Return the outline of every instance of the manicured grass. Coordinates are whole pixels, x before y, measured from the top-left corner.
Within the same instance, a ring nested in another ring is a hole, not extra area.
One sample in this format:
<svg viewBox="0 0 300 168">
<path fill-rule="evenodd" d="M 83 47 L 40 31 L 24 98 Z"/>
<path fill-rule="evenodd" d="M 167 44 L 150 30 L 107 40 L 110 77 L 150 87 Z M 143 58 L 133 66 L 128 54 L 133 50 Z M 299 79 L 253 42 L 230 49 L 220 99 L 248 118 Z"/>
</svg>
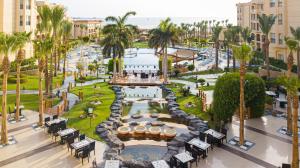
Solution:
<svg viewBox="0 0 300 168">
<path fill-rule="evenodd" d="M 224 71 L 220 69 L 221 70 L 215 70 L 211 69 L 209 70 L 194 72 L 182 73 L 177 76 L 181 77 L 179 76 L 184 76 L 199 75 L 214 74 L 223 73 Z"/>
<path fill-rule="evenodd" d="M 186 97 L 182 96 L 182 95 L 179 91 L 181 86 L 183 86 L 183 84 L 173 84 L 175 83 L 168 85 L 168 88 L 172 89 L 172 90 L 176 95 L 177 99 L 177 103 L 179 104 L 181 109 L 187 113 L 189 114 L 193 114 L 198 117 L 209 122 L 208 123 L 210 126 L 212 123 L 210 119 L 209 113 L 201 111 L 202 107 L 200 98 L 190 94 L 190 95 Z M 196 107 L 186 107 L 186 104 L 190 103 L 188 102 L 192 102 L 195 106 Z"/>
<path fill-rule="evenodd" d="M 36 76 L 30 75 L 26 75 L 25 74 L 24 79 L 26 79 L 26 82 L 21 84 L 21 89 L 24 90 L 38 90 L 38 79 L 39 81 L 37 74 Z M 62 83 L 62 79 L 63 81 L 62 75 L 58 75 L 57 77 L 53 77 L 53 88 L 57 88 L 56 87 L 57 82 L 60 86 Z M 16 90 L 16 84 L 14 83 L 8 83 L 7 88 L 7 90 Z M 1 84 L 0 89 L 2 89 L 2 85 Z M 44 83 L 43 86 L 44 88 Z M 44 81 L 45 83 L 45 80 Z"/>
<path fill-rule="evenodd" d="M 98 78 L 95 76 L 88 76 L 86 77 L 85 77 L 82 79 L 77 78 L 76 81 L 76 83 L 81 83 L 82 82 L 83 83 L 87 81 L 98 80 L 96 79 L 103 79 L 99 77 L 100 78 Z"/>
<path fill-rule="evenodd" d="M 38 95 L 22 95 L 21 93 L 21 105 L 24 105 L 25 109 L 34 110 L 34 111 L 38 111 L 39 102 L 39 98 Z M 16 100 L 16 95 L 12 94 L 13 95 L 7 95 L 7 103 L 8 110 L 10 107 L 11 113 L 14 109 Z M 57 98 L 53 99 L 53 101 L 54 106 L 55 105 L 58 104 L 60 100 Z M 0 105 L 1 110 L 2 108 L 2 104 L 1 102 Z M 1 95 L 0 100 L 2 102 L 2 97 Z"/>
<path fill-rule="evenodd" d="M 149 48 L 147 40 L 146 42 L 134 42 L 133 44 L 133 48 Z"/>
<path fill-rule="evenodd" d="M 64 117 L 68 118 L 68 127 L 70 127 L 75 128 L 80 130 L 80 132 L 85 134 L 89 137 L 97 140 L 101 140 L 97 134 L 95 134 L 95 128 L 100 122 L 105 121 L 110 114 L 110 107 L 113 102 L 115 98 L 115 95 L 113 91 L 107 83 L 98 83 L 97 85 L 97 89 L 94 89 L 94 85 L 92 85 L 81 87 L 79 86 L 72 89 L 71 92 L 77 95 L 79 95 L 79 91 L 82 91 L 84 96 L 83 97 L 83 101 L 77 104 L 68 112 L 64 114 Z M 81 115 L 85 115 L 84 109 L 85 109 L 89 102 L 94 101 L 96 101 L 94 100 L 101 101 L 101 104 L 96 106 L 95 107 L 93 111 L 95 115 L 93 119 L 91 121 L 91 128 L 90 125 L 90 119 L 89 117 L 85 118 L 80 118 Z"/>
</svg>

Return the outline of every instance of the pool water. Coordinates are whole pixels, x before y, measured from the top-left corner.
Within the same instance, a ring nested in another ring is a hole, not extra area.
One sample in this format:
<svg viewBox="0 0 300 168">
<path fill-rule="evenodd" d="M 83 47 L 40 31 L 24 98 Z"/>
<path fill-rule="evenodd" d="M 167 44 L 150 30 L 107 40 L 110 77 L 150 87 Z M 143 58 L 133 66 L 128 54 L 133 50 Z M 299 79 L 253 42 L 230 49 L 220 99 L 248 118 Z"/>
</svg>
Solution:
<svg viewBox="0 0 300 168">
<path fill-rule="evenodd" d="M 167 147 L 154 146 L 150 145 L 136 145 L 132 146 L 128 146 L 122 151 L 120 156 L 127 160 L 132 160 L 132 159 L 140 161 L 151 161 L 160 160 L 167 151 Z"/>
</svg>

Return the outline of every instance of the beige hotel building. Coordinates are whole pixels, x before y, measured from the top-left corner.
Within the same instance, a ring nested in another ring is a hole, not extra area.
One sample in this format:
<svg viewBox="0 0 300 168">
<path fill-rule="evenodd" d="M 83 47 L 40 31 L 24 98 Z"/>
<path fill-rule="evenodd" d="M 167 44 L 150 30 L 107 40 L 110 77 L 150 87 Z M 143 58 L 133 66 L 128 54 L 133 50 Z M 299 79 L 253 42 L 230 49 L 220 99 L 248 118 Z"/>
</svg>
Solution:
<svg viewBox="0 0 300 168">
<path fill-rule="evenodd" d="M 300 27 L 300 0 L 253 0 L 247 3 L 237 3 L 237 22 L 238 26 L 251 28 L 252 34 L 255 38 L 255 41 L 257 49 L 261 49 L 263 44 L 264 38 L 259 25 L 258 19 L 258 15 L 264 14 L 277 16 L 276 21 L 269 35 L 270 43 L 270 57 L 272 57 L 286 61 L 286 58 L 289 52 L 286 46 L 284 41 L 284 37 L 291 36 L 290 27 Z"/>
<path fill-rule="evenodd" d="M 0 32 L 9 33 L 26 31 L 27 32 L 32 32 L 32 37 L 33 39 L 35 29 L 36 27 L 36 20 L 37 12 L 35 2 L 35 0 L 0 0 Z M 31 57 L 33 54 L 33 47 L 32 43 L 28 43 L 25 47 L 26 53 L 26 58 Z M 14 54 L 9 57 L 11 61 L 15 59 L 15 54 Z"/>
<path fill-rule="evenodd" d="M 98 32 L 98 28 L 101 28 L 102 24 L 102 20 L 94 18 L 73 18 L 73 23 L 72 38 L 77 39 L 75 38 L 87 36 L 90 37 L 96 35 Z M 81 26 L 82 24 L 84 27 L 83 29 Z"/>
</svg>

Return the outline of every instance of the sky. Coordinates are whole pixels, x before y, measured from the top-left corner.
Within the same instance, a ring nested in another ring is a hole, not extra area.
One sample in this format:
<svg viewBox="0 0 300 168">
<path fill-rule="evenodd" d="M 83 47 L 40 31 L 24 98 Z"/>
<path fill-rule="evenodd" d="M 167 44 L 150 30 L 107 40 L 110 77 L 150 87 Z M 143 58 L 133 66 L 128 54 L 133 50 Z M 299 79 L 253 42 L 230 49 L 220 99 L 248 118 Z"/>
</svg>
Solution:
<svg viewBox="0 0 300 168">
<path fill-rule="evenodd" d="M 232 23 L 236 23 L 236 3 L 243 2 L 247 2 L 251 0 L 48 0 L 51 2 L 61 3 L 67 7 L 68 13 L 71 17 L 93 17 L 104 18 L 111 15 L 116 16 L 122 15 L 128 11 L 133 11 L 137 12 L 136 17 L 191 17 L 212 18 L 229 19 Z"/>
</svg>

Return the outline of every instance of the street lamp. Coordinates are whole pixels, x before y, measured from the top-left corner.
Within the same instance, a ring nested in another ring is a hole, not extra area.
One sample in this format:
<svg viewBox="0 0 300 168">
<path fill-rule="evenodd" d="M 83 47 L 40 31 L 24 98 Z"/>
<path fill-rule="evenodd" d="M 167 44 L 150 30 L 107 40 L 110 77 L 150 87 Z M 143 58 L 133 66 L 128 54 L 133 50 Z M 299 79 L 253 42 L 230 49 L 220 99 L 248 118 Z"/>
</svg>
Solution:
<svg viewBox="0 0 300 168">
<path fill-rule="evenodd" d="M 91 129 L 91 125 L 92 121 L 91 121 L 93 117 L 93 108 L 88 108 L 88 116 L 90 119 L 90 127 Z"/>
</svg>

